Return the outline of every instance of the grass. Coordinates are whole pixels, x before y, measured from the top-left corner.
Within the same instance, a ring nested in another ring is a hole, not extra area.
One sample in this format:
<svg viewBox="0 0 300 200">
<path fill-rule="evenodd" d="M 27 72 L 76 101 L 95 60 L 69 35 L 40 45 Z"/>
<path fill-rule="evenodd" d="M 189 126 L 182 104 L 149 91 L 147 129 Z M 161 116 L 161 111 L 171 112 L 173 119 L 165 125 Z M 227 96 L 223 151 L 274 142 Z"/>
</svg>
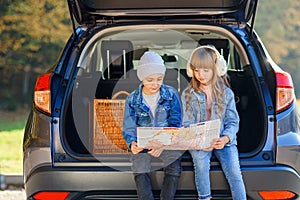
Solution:
<svg viewBox="0 0 300 200">
<path fill-rule="evenodd" d="M 24 109 L 17 112 L 8 112 L 0 111 L 0 174 L 22 174 L 23 170 L 22 163 L 22 146 L 24 129 L 27 117 L 28 117 L 28 111 Z"/>
</svg>

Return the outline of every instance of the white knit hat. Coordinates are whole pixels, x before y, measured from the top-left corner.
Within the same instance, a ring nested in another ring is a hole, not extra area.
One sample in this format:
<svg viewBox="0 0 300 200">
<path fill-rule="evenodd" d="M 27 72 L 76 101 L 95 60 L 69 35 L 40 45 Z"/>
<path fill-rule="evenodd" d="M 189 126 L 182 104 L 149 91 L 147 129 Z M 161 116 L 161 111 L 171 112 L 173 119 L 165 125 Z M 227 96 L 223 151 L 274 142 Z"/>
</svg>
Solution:
<svg viewBox="0 0 300 200">
<path fill-rule="evenodd" d="M 141 57 L 137 67 L 137 74 L 138 78 L 142 81 L 143 80 L 148 76 L 152 75 L 153 74 L 165 74 L 166 68 L 164 64 L 164 62 L 160 55 L 155 52 L 149 51 L 148 51 L 144 53 L 142 57 Z"/>
</svg>

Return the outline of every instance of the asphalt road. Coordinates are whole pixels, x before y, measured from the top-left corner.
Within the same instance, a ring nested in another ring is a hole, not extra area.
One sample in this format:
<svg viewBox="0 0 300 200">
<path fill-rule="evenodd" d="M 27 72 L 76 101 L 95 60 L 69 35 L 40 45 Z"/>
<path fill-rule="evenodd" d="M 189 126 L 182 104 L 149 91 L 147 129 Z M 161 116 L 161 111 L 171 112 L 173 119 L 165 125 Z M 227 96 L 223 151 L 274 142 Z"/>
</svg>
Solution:
<svg viewBox="0 0 300 200">
<path fill-rule="evenodd" d="M 25 192 L 23 186 L 23 176 L 21 175 L 4 175 L 0 174 L 0 200 L 25 200 Z"/>
<path fill-rule="evenodd" d="M 1 191 L 0 192 L 0 200 L 25 200 L 25 193 L 24 189 L 9 189 Z"/>
</svg>

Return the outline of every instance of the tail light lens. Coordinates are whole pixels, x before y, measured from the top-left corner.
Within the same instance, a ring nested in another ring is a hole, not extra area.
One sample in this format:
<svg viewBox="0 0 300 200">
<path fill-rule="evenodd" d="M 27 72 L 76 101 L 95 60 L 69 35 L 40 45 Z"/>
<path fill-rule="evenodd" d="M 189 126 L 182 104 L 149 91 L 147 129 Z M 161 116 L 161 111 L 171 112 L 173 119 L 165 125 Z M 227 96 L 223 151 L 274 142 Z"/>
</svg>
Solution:
<svg viewBox="0 0 300 200">
<path fill-rule="evenodd" d="M 65 200 L 68 196 L 71 193 L 69 192 L 40 192 L 36 194 L 32 197 L 36 200 Z"/>
<path fill-rule="evenodd" d="M 278 71 L 274 73 L 276 73 L 277 87 L 277 92 L 276 103 L 277 103 L 276 107 L 276 111 L 279 112 L 283 111 L 285 109 L 292 104 L 295 99 L 293 82 L 292 81 L 290 74 L 286 73 L 288 72 L 280 71 Z"/>
<path fill-rule="evenodd" d="M 289 200 L 294 199 L 298 196 L 292 192 L 283 190 L 278 190 L 280 191 L 260 191 L 259 193 L 263 200 Z"/>
<path fill-rule="evenodd" d="M 51 98 L 50 87 L 51 73 L 48 73 L 38 77 L 34 91 L 34 103 L 37 108 L 44 112 L 48 114 L 50 114 L 51 110 L 51 104 L 50 106 Z"/>
</svg>

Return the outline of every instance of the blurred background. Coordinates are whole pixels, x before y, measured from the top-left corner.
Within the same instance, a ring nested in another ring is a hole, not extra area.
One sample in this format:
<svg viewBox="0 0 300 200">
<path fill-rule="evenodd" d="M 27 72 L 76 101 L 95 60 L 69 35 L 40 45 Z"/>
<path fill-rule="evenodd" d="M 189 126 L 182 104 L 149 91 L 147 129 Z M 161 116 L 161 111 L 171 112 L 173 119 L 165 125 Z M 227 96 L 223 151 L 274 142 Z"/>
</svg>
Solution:
<svg viewBox="0 0 300 200">
<path fill-rule="evenodd" d="M 51 0 L 0 0 L 0 113 L 0 174 L 15 174 L 22 175 L 22 147 L 23 133 L 31 102 L 36 78 L 53 66 L 69 36 L 72 32 L 67 4 L 67 1 L 59 0 L 55 1 Z M 266 0 L 259 0 L 259 7 L 255 23 L 255 29 L 261 38 L 273 59 L 281 68 L 290 73 L 293 79 L 297 98 L 300 99 L 300 11 L 300 1 L 290 0 L 278 0 L 274 1 Z"/>
</svg>

